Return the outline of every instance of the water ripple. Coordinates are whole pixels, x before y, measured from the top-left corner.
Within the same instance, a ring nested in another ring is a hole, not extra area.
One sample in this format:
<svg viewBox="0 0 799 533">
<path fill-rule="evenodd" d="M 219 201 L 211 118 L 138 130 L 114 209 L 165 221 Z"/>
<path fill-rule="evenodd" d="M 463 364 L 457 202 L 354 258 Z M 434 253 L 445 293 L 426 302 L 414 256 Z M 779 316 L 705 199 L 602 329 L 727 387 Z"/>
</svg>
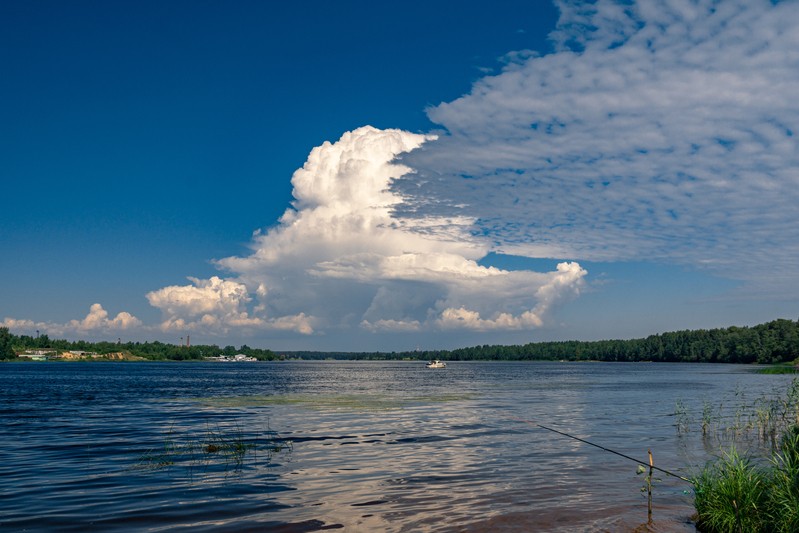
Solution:
<svg viewBox="0 0 799 533">
<path fill-rule="evenodd" d="M 673 416 L 676 399 L 701 407 L 702 395 L 721 397 L 740 385 L 751 394 L 775 387 L 783 377 L 742 374 L 737 367 L 694 365 L 451 363 L 444 372 L 431 373 L 415 362 L 333 362 L 238 365 L 190 364 L 0 364 L 0 385 L 6 401 L 0 409 L 0 438 L 6 444 L 0 470 L 0 529 L 12 531 L 159 530 L 171 529 L 304 532 L 340 529 L 351 531 L 632 531 L 644 522 L 646 510 L 634 464 L 536 427 L 540 423 L 642 458 L 651 448 L 658 464 L 676 469 L 703 463 L 709 453 L 700 439 L 676 435 Z M 681 482 L 668 479 L 656 486 L 655 531 L 694 531 L 688 519 L 694 510 Z"/>
</svg>

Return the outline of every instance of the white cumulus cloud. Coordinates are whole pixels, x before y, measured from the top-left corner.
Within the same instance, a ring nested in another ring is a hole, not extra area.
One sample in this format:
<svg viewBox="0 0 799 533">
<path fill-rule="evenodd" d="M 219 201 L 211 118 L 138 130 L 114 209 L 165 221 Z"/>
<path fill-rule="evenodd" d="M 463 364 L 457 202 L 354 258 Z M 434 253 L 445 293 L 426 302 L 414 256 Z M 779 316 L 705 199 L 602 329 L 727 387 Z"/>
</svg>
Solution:
<svg viewBox="0 0 799 533">
<path fill-rule="evenodd" d="M 109 318 L 109 313 L 98 303 L 91 305 L 90 310 L 86 317 L 82 321 L 72 320 L 67 324 L 67 328 L 79 331 L 108 330 L 125 330 L 141 326 L 143 324 L 139 319 L 127 312 L 120 312 L 112 319 Z"/>
<path fill-rule="evenodd" d="M 128 312 L 119 312 L 114 318 L 110 318 L 108 313 L 101 304 L 95 303 L 90 306 L 89 313 L 81 320 L 71 320 L 66 323 L 44 322 L 37 322 L 27 319 L 17 319 L 6 317 L 1 325 L 7 327 L 12 331 L 22 334 L 31 334 L 37 331 L 52 336 L 70 334 L 97 334 L 110 333 L 134 330 L 143 327 L 142 321 Z"/>
<path fill-rule="evenodd" d="M 229 278 L 191 279 L 192 285 L 167 287 L 147 294 L 148 300 L 165 314 L 163 329 L 222 328 L 244 327 L 313 333 L 358 328 L 375 332 L 408 332 L 451 328 L 452 309 L 469 308 L 487 318 L 458 322 L 459 327 L 476 330 L 533 328 L 541 326 L 553 306 L 578 294 L 586 272 L 576 264 L 563 264 L 556 272 L 506 271 L 478 263 L 490 250 L 488 242 L 472 233 L 472 219 L 467 216 L 425 218 L 426 232 L 412 231 L 392 213 L 402 198 L 390 190 L 392 181 L 414 171 L 395 161 L 398 155 L 421 149 L 436 137 L 397 130 L 380 130 L 367 126 L 344 134 L 335 144 L 327 142 L 312 150 L 305 165 L 292 176 L 294 201 L 276 226 L 254 233 L 249 256 L 224 258 L 216 263 L 231 274 Z"/>
<path fill-rule="evenodd" d="M 277 320 L 271 320 L 250 314 L 246 306 L 252 299 L 245 284 L 230 280 L 225 280 L 213 275 L 208 281 L 190 277 L 192 285 L 180 286 L 170 286 L 148 293 L 146 296 L 151 305 L 160 309 L 164 315 L 164 319 L 160 326 L 163 331 L 188 331 L 201 330 L 206 332 L 227 333 L 233 328 L 288 329 L 307 334 L 313 331 L 310 321 L 302 314 L 292 317 L 281 317 Z M 258 296 L 265 295 L 264 288 L 260 285 L 255 291 Z"/>
</svg>

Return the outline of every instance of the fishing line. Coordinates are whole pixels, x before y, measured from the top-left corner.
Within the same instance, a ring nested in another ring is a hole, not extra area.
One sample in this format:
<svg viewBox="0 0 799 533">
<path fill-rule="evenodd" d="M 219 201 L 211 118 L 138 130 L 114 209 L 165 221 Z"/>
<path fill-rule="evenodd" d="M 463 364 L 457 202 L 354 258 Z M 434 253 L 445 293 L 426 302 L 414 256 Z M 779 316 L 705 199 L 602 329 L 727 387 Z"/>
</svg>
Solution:
<svg viewBox="0 0 799 533">
<path fill-rule="evenodd" d="M 559 430 L 548 427 L 537 423 L 533 421 L 519 418 L 511 417 L 514 420 L 526 423 L 545 430 L 570 438 L 624 458 L 642 465 L 648 464 L 647 462 L 641 461 L 619 452 L 597 444 Z M 680 479 L 692 484 L 694 482 L 687 478 L 664 469 L 650 464 L 651 468 L 673 477 Z"/>
</svg>

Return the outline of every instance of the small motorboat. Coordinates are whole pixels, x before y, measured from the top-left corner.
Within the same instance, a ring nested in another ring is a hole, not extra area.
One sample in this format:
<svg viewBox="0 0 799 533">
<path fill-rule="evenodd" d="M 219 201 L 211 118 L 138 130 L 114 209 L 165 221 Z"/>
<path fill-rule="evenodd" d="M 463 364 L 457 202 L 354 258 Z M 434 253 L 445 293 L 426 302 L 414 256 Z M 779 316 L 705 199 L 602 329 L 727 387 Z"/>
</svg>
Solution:
<svg viewBox="0 0 799 533">
<path fill-rule="evenodd" d="M 437 359 L 427 362 L 426 367 L 429 368 L 444 368 L 446 367 L 446 363 Z"/>
</svg>

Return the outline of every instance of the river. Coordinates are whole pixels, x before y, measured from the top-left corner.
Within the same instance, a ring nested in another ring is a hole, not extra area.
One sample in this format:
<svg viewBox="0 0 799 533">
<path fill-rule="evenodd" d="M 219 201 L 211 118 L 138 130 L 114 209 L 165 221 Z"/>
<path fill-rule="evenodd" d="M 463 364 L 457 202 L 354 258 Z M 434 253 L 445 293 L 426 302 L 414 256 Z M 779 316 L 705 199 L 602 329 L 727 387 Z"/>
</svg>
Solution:
<svg viewBox="0 0 799 533">
<path fill-rule="evenodd" d="M 699 430 L 703 409 L 749 405 L 762 395 L 780 394 L 793 377 L 755 374 L 751 367 L 710 364 L 450 362 L 445 369 L 427 369 L 421 362 L 324 362 L 248 363 L 10 363 L 0 365 L 0 443 L 0 529 L 4 531 L 78 531 L 153 530 L 310 532 L 323 530 L 479 532 L 486 531 L 694 531 L 691 484 L 659 471 L 654 478 L 652 521 L 648 520 L 644 475 L 638 475 L 636 462 L 570 437 L 575 437 L 645 462 L 650 449 L 656 466 L 681 476 L 689 476 L 720 450 L 721 442 Z"/>
</svg>

